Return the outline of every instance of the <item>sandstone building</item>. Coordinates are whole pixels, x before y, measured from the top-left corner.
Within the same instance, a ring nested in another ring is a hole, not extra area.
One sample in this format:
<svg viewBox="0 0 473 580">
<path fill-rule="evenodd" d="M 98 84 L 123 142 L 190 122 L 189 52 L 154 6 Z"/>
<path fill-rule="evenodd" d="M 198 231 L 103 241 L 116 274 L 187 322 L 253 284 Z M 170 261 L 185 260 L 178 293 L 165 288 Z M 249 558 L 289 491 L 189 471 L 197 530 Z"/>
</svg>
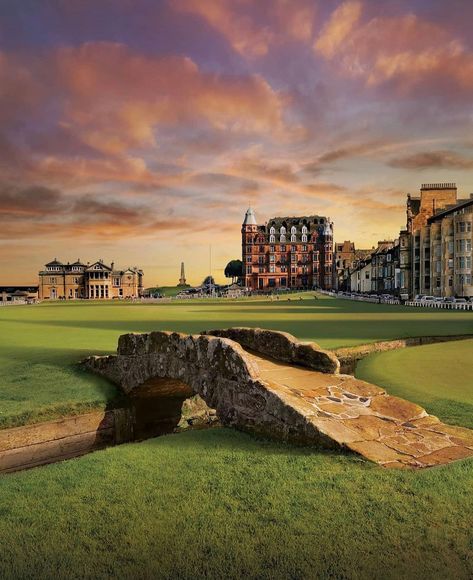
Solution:
<svg viewBox="0 0 473 580">
<path fill-rule="evenodd" d="M 472 263 L 473 259 L 473 194 L 468 198 L 458 200 L 456 184 L 452 183 L 438 183 L 436 184 L 422 184 L 418 198 L 407 194 L 406 207 L 407 221 L 406 228 L 400 231 L 399 239 L 393 242 L 379 242 L 376 250 L 372 251 L 368 259 L 353 263 L 348 277 L 346 273 L 340 274 L 344 278 L 349 277 L 351 291 L 382 293 L 391 293 L 406 298 L 421 294 L 439 297 L 473 297 Z"/>
<path fill-rule="evenodd" d="M 333 283 L 333 224 L 329 218 L 314 215 L 302 217 L 273 217 L 265 225 L 258 225 L 253 209 L 249 208 L 246 213 L 242 227 L 242 256 L 244 285 L 252 291 L 269 291 L 280 288 L 303 289 L 319 288 L 331 290 Z"/>
<path fill-rule="evenodd" d="M 39 299 L 101 299 L 124 298 L 136 298 L 141 296 L 143 291 L 143 271 L 137 268 L 129 268 L 122 270 L 116 269 L 114 263 L 107 265 L 101 260 L 93 263 L 84 264 L 79 260 L 73 263 L 64 264 L 56 259 L 45 265 L 45 269 L 39 272 Z"/>
<path fill-rule="evenodd" d="M 423 294 L 438 296 L 459 296 L 466 297 L 473 296 L 472 274 L 473 216 L 473 195 L 466 199 L 457 199 L 457 186 L 453 183 L 423 184 L 418 198 L 407 196 L 407 228 L 401 232 L 400 238 L 401 248 L 401 267 L 404 272 L 403 286 L 410 295 Z"/>
</svg>

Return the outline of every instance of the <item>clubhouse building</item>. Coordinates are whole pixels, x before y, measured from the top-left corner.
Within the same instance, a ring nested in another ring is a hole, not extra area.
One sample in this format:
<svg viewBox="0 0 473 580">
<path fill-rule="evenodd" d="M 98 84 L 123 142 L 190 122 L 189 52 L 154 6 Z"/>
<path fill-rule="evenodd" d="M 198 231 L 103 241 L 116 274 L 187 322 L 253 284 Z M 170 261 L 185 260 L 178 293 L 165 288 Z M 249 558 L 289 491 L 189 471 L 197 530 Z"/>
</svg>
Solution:
<svg viewBox="0 0 473 580">
<path fill-rule="evenodd" d="M 44 270 L 39 272 L 39 300 L 56 299 L 92 299 L 139 298 L 143 292 L 143 271 L 135 267 L 121 270 L 116 268 L 113 262 L 109 265 L 100 260 L 96 262 L 84 264 L 79 260 L 73 263 L 65 264 L 55 259 L 44 266 Z"/>
<path fill-rule="evenodd" d="M 264 225 L 258 225 L 253 208 L 248 208 L 242 226 L 242 254 L 244 286 L 252 291 L 268 291 L 285 288 L 298 289 L 309 289 L 314 288 L 331 289 L 333 278 L 333 224 L 329 218 L 316 215 L 300 217 L 277 217 L 269 219 Z"/>
</svg>

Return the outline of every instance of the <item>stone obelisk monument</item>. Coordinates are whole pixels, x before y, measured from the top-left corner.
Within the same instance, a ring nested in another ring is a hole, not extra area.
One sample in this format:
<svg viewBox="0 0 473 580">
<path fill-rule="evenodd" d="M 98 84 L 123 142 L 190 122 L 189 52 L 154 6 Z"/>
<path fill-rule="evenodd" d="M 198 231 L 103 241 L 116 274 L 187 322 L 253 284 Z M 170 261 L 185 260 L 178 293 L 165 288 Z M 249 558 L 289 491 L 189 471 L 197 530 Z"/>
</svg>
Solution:
<svg viewBox="0 0 473 580">
<path fill-rule="evenodd" d="M 184 262 L 181 262 L 181 273 L 178 286 L 185 286 L 187 285 L 186 281 L 185 274 Z"/>
</svg>

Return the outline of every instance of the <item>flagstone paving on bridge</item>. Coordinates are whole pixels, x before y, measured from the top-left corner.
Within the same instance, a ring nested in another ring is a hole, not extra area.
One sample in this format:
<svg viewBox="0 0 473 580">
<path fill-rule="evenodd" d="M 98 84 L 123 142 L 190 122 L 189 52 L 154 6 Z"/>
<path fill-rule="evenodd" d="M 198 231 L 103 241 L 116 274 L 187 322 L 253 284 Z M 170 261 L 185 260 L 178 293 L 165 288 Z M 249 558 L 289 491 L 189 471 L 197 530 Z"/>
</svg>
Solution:
<svg viewBox="0 0 473 580">
<path fill-rule="evenodd" d="M 473 430 L 447 425 L 414 403 L 387 394 L 385 390 L 349 375 L 328 374 L 282 363 L 247 351 L 258 370 L 260 378 L 266 382 L 284 398 L 286 403 L 298 409 L 322 432 L 341 444 L 365 457 L 386 467 L 401 467 L 421 468 L 444 464 L 455 460 L 473 456 Z"/>
</svg>

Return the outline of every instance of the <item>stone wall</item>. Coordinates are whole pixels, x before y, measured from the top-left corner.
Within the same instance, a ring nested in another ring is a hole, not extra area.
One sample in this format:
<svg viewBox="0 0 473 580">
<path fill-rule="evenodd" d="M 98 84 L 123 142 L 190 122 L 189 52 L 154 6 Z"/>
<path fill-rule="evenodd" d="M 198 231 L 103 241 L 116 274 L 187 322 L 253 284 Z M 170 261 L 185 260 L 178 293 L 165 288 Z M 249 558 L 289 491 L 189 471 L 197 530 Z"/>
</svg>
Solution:
<svg viewBox="0 0 473 580">
<path fill-rule="evenodd" d="M 257 328 L 238 327 L 240 328 L 220 329 L 207 331 L 202 334 L 228 338 L 238 343 L 245 348 L 276 360 L 309 368 L 326 373 L 335 374 L 339 372 L 340 364 L 336 356 L 331 352 L 323 349 L 314 342 L 300 342 L 290 333 Z"/>
</svg>

